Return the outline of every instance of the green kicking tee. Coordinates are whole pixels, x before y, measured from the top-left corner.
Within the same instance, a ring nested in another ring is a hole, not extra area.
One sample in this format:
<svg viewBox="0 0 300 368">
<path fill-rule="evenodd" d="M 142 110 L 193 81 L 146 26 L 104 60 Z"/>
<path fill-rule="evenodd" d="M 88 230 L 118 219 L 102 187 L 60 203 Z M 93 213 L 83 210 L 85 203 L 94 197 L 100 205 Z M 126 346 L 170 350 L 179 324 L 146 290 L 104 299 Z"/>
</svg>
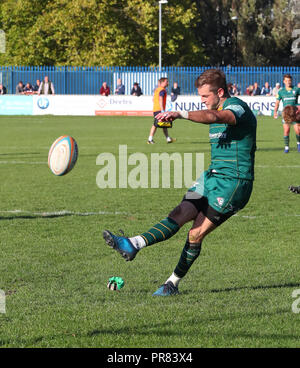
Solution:
<svg viewBox="0 0 300 368">
<path fill-rule="evenodd" d="M 211 146 L 211 164 L 209 168 L 215 175 L 222 175 L 233 178 L 249 180 L 254 180 L 254 165 L 256 146 L 256 133 L 257 123 L 256 118 L 247 104 L 238 98 L 234 97 L 227 98 L 222 107 L 223 110 L 228 110 L 232 111 L 236 119 L 236 125 L 222 124 L 210 124 L 209 135 Z"/>
</svg>

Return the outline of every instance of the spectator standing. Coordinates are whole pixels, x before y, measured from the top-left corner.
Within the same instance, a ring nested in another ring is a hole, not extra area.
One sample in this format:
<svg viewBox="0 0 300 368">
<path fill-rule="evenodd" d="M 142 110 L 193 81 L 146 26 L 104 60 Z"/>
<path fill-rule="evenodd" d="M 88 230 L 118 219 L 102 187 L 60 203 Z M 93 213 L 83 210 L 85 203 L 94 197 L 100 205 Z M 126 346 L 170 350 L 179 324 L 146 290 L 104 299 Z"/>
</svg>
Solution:
<svg viewBox="0 0 300 368">
<path fill-rule="evenodd" d="M 281 87 L 280 88 L 280 84 L 278 81 L 272 91 L 272 93 L 273 97 L 277 97 L 279 91 Z"/>
<path fill-rule="evenodd" d="M 132 89 L 131 90 L 131 95 L 135 96 L 139 96 L 143 94 L 141 88 L 137 82 L 136 81 L 133 85 Z"/>
<path fill-rule="evenodd" d="M 179 87 L 177 82 L 174 82 L 173 85 L 171 92 L 171 101 L 173 102 L 177 99 L 178 95 L 180 95 L 181 92 L 180 87 Z"/>
<path fill-rule="evenodd" d="M 7 93 L 7 91 L 6 87 L 2 84 L 0 84 L 0 95 L 3 95 Z"/>
<path fill-rule="evenodd" d="M 265 81 L 265 85 L 262 87 L 261 91 L 261 95 L 270 96 L 272 95 L 272 89 L 267 81 L 266 83 Z"/>
<path fill-rule="evenodd" d="M 39 88 L 41 83 L 39 79 L 38 80 L 37 78 L 36 83 L 33 87 L 33 91 L 34 93 L 38 93 Z"/>
<path fill-rule="evenodd" d="M 239 87 L 235 84 L 233 84 L 232 87 L 232 92 L 234 93 L 231 93 L 235 96 L 236 96 L 240 95 L 240 91 Z"/>
<path fill-rule="evenodd" d="M 24 94 L 24 85 L 22 81 L 20 81 L 16 87 L 16 94 Z"/>
<path fill-rule="evenodd" d="M 44 81 L 42 81 L 38 90 L 38 95 L 43 94 L 47 95 L 49 94 L 53 94 L 54 96 L 55 92 L 53 83 L 49 80 L 48 76 L 45 76 Z"/>
<path fill-rule="evenodd" d="M 255 82 L 253 88 L 253 96 L 256 96 L 261 94 L 261 90 L 260 87 L 259 87 L 257 82 Z"/>
<path fill-rule="evenodd" d="M 100 95 L 105 96 L 111 95 L 110 94 L 110 89 L 108 85 L 107 86 L 107 82 L 103 82 L 103 83 L 100 89 Z"/>
<path fill-rule="evenodd" d="M 117 80 L 117 84 L 115 92 L 115 94 L 120 95 L 124 95 L 125 93 L 125 85 L 122 84 L 122 80 L 120 78 L 118 79 Z"/>
</svg>

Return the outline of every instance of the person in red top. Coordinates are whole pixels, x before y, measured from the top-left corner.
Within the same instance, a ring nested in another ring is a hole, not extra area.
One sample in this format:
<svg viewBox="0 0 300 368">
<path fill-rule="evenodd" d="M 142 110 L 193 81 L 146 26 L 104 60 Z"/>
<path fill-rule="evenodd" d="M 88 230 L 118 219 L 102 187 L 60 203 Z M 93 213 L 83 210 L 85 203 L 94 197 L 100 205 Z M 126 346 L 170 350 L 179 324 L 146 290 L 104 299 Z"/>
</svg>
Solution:
<svg viewBox="0 0 300 368">
<path fill-rule="evenodd" d="M 100 95 L 105 96 L 111 95 L 110 94 L 110 89 L 108 85 L 107 86 L 107 82 L 103 82 L 103 83 L 100 89 Z"/>
<path fill-rule="evenodd" d="M 166 125 L 156 119 L 156 115 L 160 113 L 165 111 L 166 106 L 167 92 L 166 88 L 168 85 L 168 78 L 162 77 L 158 82 L 158 87 L 155 89 L 153 99 L 153 110 L 154 122 L 151 128 L 149 136 L 147 143 L 150 144 L 154 144 L 153 137 L 156 132 L 157 128 L 162 128 L 165 136 L 167 140 L 167 143 L 172 143 L 176 141 L 176 139 L 174 138 L 169 137 L 167 127 L 171 128 L 173 126 L 171 125 Z"/>
</svg>

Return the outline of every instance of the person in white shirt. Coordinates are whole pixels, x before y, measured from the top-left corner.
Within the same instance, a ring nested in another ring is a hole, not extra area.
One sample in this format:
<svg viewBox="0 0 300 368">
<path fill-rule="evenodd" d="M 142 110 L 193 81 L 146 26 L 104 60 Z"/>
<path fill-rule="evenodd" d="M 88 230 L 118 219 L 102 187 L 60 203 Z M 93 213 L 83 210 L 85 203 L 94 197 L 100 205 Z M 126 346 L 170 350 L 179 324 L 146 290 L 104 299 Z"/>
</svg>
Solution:
<svg viewBox="0 0 300 368">
<path fill-rule="evenodd" d="M 44 81 L 42 81 L 39 87 L 38 91 L 38 95 L 43 94 L 47 95 L 50 94 L 54 95 L 55 93 L 54 86 L 52 82 L 50 81 L 49 80 L 48 76 L 45 76 Z"/>
<path fill-rule="evenodd" d="M 277 97 L 279 89 L 281 88 L 280 85 L 281 84 L 277 82 L 274 88 L 273 87 L 272 95 L 275 97 Z"/>
</svg>

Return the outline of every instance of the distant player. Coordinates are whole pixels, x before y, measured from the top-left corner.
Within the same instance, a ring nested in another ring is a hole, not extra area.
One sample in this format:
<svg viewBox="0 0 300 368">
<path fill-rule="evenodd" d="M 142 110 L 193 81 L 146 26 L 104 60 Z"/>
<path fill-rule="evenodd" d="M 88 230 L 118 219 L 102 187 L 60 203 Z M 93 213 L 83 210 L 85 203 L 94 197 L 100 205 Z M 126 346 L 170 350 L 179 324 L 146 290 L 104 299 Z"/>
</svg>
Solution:
<svg viewBox="0 0 300 368">
<path fill-rule="evenodd" d="M 295 106 L 298 104 L 298 97 L 300 94 L 300 89 L 297 87 L 293 87 L 292 82 L 292 78 L 290 74 L 285 74 L 284 77 L 283 82 L 285 86 L 279 90 L 276 98 L 276 102 L 274 110 L 274 118 L 276 119 L 278 116 L 278 110 L 281 99 L 284 107 L 290 105 Z M 295 121 L 288 123 L 284 120 L 282 120 L 283 125 L 284 137 L 284 146 L 285 144 L 284 152 L 287 153 L 289 152 L 289 142 L 290 126 L 292 123 L 296 135 L 297 143 L 297 149 L 300 154 L 300 125 Z"/>
<path fill-rule="evenodd" d="M 150 130 L 149 138 L 147 142 L 149 144 L 155 144 L 153 138 L 156 132 L 157 128 L 162 128 L 167 141 L 167 143 L 172 143 L 177 140 L 171 138 L 168 134 L 168 128 L 172 128 L 172 122 L 161 122 L 156 119 L 156 117 L 159 113 L 164 112 L 166 107 L 167 91 L 166 89 L 168 85 L 168 78 L 163 77 L 158 82 L 158 87 L 155 89 L 153 99 L 153 110 L 154 122 Z"/>
<path fill-rule="evenodd" d="M 246 205 L 249 200 L 252 191 L 254 176 L 254 159 L 256 147 L 256 118 L 246 103 L 236 97 L 230 97 L 228 92 L 225 74 L 217 69 L 208 69 L 199 76 L 196 81 L 196 87 L 201 98 L 208 110 L 187 112 L 167 112 L 158 114 L 156 119 L 170 123 L 176 119 L 187 119 L 197 123 L 208 124 L 211 147 L 211 165 L 188 191 L 179 205 L 171 211 L 167 217 L 159 222 L 147 231 L 137 236 L 129 238 L 122 236 L 116 236 L 106 229 L 103 233 L 103 237 L 108 245 L 119 252 L 126 260 L 131 261 L 141 249 L 170 238 L 187 222 L 193 221 L 193 224 L 187 235 L 186 241 L 177 265 L 170 277 L 166 281 L 153 295 L 160 296 L 168 296 L 178 294 L 178 285 L 180 281 L 186 274 L 200 253 L 203 239 L 210 233 Z M 224 233 L 224 239 L 228 239 Z"/>
<path fill-rule="evenodd" d="M 288 105 L 290 106 L 286 106 L 283 110 L 283 118 L 287 123 L 295 121 L 296 122 L 300 123 L 300 106 L 294 106 Z M 300 194 L 300 186 L 290 186 L 289 189 L 292 192 L 298 194 Z"/>
</svg>

